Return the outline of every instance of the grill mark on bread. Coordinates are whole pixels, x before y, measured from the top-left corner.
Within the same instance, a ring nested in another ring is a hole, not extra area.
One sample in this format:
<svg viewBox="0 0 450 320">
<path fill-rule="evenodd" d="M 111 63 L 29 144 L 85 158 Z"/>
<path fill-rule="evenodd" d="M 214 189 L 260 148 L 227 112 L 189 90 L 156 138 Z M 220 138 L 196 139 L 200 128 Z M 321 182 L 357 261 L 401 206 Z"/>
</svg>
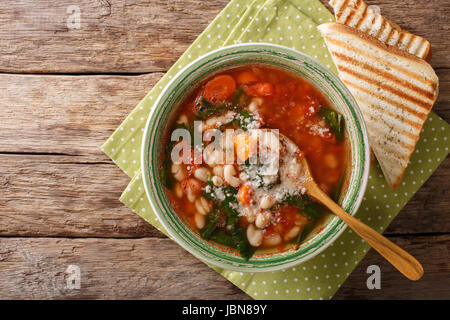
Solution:
<svg viewBox="0 0 450 320">
<path fill-rule="evenodd" d="M 383 153 L 388 156 L 396 159 L 400 159 L 400 162 L 407 161 L 409 158 L 416 143 L 416 141 L 411 142 L 410 144 L 406 144 L 397 137 L 397 134 L 390 134 L 392 133 L 386 134 L 386 131 L 381 131 L 379 126 L 369 125 L 371 133 L 369 136 L 371 140 L 375 140 L 379 144 L 383 144 Z M 393 132 L 398 133 L 393 127 L 392 130 Z"/>
<path fill-rule="evenodd" d="M 415 53 L 416 50 L 413 50 L 411 46 L 412 46 L 413 42 L 414 43 L 416 39 L 417 38 L 413 36 L 411 37 L 410 37 L 409 41 L 406 46 L 407 47 L 407 51 L 410 52 L 412 49 Z"/>
<path fill-rule="evenodd" d="M 336 17 L 339 21 L 340 19 L 340 18 L 343 12 L 347 6 L 347 2 L 350 0 L 344 0 L 338 12 L 336 12 Z"/>
<path fill-rule="evenodd" d="M 364 8 L 362 13 L 361 16 L 358 21 L 355 26 L 355 28 L 359 29 L 361 24 L 364 20 L 366 16 L 367 12 L 367 5 L 364 4 Z M 362 3 L 363 5 L 363 2 Z"/>
<path fill-rule="evenodd" d="M 330 1 L 330 4 L 335 11 L 336 20 L 346 25 L 352 24 L 352 20 L 348 18 L 359 12 L 360 6 L 364 6 L 363 12 L 361 17 L 359 17 L 354 27 L 363 32 L 366 32 L 363 22 L 370 19 L 367 24 L 368 33 L 380 40 L 379 38 L 383 33 L 384 28 L 389 25 L 399 33 L 399 37 L 396 42 L 395 38 L 392 44 L 405 51 L 415 55 L 423 59 L 430 60 L 431 56 L 430 43 L 424 38 L 413 34 L 403 29 L 393 22 L 383 16 L 369 12 L 366 5 L 363 0 L 357 0 L 353 2 L 346 0 L 340 0 L 336 1 Z M 423 43 L 416 48 L 411 48 L 411 44 L 415 39 L 420 39 Z M 341 18 L 346 9 L 350 10 L 348 16 L 344 19 Z M 390 35 L 391 37 L 392 29 L 390 34 L 383 42 L 387 44 L 391 41 Z M 380 26 L 377 28 L 377 16 L 381 21 Z M 406 36 L 409 39 L 405 39 Z"/>
<path fill-rule="evenodd" d="M 378 39 L 386 25 L 386 21 L 387 20 L 383 19 L 382 18 L 380 26 L 377 31 L 375 35 L 376 38 Z"/>
<path fill-rule="evenodd" d="M 352 11 L 351 9 L 349 14 L 348 14 L 343 22 L 345 24 L 347 24 L 347 21 L 351 22 L 352 18 L 355 14 L 356 12 L 355 7 L 357 6 L 357 2 L 358 2 L 357 0 L 354 7 L 352 7 Z"/>
<path fill-rule="evenodd" d="M 359 97 L 358 96 L 358 101 L 359 101 L 366 104 L 370 109 L 373 109 L 379 112 L 387 115 L 392 118 L 393 118 L 401 122 L 403 122 L 412 127 L 417 131 L 419 132 L 422 126 L 419 123 L 401 116 L 401 115 L 394 113 L 387 109 L 381 107 L 376 104 L 366 100 L 365 98 Z M 415 134 L 411 133 L 412 132 L 402 130 L 404 133 L 411 137 L 411 138 L 415 136 Z"/>
<path fill-rule="evenodd" d="M 378 94 L 374 94 L 374 92 L 370 90 L 360 86 L 354 83 L 347 80 L 343 80 L 344 83 L 370 95 L 379 99 L 380 100 L 385 101 L 391 104 L 396 106 L 401 109 L 403 109 L 408 112 L 420 119 L 425 120 L 425 117 L 426 119 L 428 113 L 424 112 L 419 112 L 396 101 L 384 96 Z"/>
<path fill-rule="evenodd" d="M 377 144 L 383 147 L 378 147 L 376 152 L 377 159 L 382 154 L 384 164 L 388 163 L 389 164 L 395 163 L 396 165 L 389 168 L 391 170 L 395 168 L 399 172 L 403 170 L 403 164 L 408 161 L 408 159 L 412 153 L 412 146 L 408 146 L 406 147 L 402 146 L 398 147 L 397 142 L 387 140 L 383 140 L 377 139 L 379 137 L 375 135 L 369 136 L 369 140 L 372 145 L 376 145 Z"/>
<path fill-rule="evenodd" d="M 405 33 L 400 33 L 399 40 L 398 38 L 398 43 L 403 46 L 404 42 L 404 37 L 405 39 L 406 35 Z M 405 50 L 405 51 L 409 52 L 406 50 Z"/>
<path fill-rule="evenodd" d="M 394 126 L 390 126 L 387 122 L 385 124 L 384 122 L 384 127 L 389 128 L 392 132 L 393 130 L 396 132 L 400 134 L 398 136 L 406 137 L 407 138 L 412 141 L 409 144 L 405 142 L 404 143 L 409 146 L 412 144 L 415 144 L 416 139 L 417 135 L 405 130 L 401 129 L 398 127 L 395 128 L 396 129 L 395 131 L 394 128 Z M 375 113 L 374 113 L 369 116 L 373 117 L 377 117 L 379 115 Z M 386 113 L 384 109 L 379 111 L 380 112 L 384 114 Z M 378 123 L 377 121 L 377 123 L 378 126 L 383 126 Z M 417 126 L 420 127 L 420 125 Z M 421 130 L 416 130 L 419 131 Z"/>
<path fill-rule="evenodd" d="M 390 30 L 388 35 L 387 36 L 386 40 L 384 41 L 387 45 L 390 42 L 391 38 L 391 36 L 394 34 L 392 33 L 396 31 L 395 30 L 394 26 L 391 26 L 391 30 Z"/>
<path fill-rule="evenodd" d="M 392 153 L 395 153 L 397 150 L 396 157 L 400 157 L 400 155 L 406 159 L 406 155 L 403 153 L 398 152 L 398 147 L 400 147 L 407 151 L 408 151 L 415 146 L 415 141 L 411 142 L 412 143 L 407 143 L 398 138 L 396 134 L 395 136 L 397 137 L 390 140 L 388 139 L 384 140 L 390 143 L 384 143 L 385 146 L 390 148 L 392 145 Z M 371 133 L 377 137 L 381 137 L 386 138 L 388 135 L 378 126 L 371 126 Z M 391 127 L 390 130 L 398 133 L 400 132 Z"/>
<path fill-rule="evenodd" d="M 378 143 L 383 145 L 383 149 L 382 147 L 384 157 L 394 162 L 401 164 L 408 161 L 413 151 L 413 146 L 404 147 L 402 146 L 404 150 L 404 153 L 400 153 L 397 144 L 397 142 L 393 142 L 388 140 L 386 141 L 378 141 Z"/>
<path fill-rule="evenodd" d="M 339 46 L 351 51 L 357 52 L 360 55 L 378 62 L 380 61 L 380 59 L 370 54 L 363 50 L 354 47 L 350 47 L 347 43 L 334 39 L 328 37 L 327 41 L 337 46 Z M 435 90 L 436 86 L 432 81 L 425 78 L 419 75 L 394 64 L 393 63 L 390 67 L 397 70 L 402 73 L 417 80 L 422 83 L 431 87 Z M 385 43 L 379 42 L 385 45 L 387 49 L 392 49 L 394 55 L 398 49 L 398 48 L 384 44 Z M 399 51 L 404 53 L 404 51 Z"/>
<path fill-rule="evenodd" d="M 380 76 L 397 84 L 405 88 L 409 89 L 413 91 L 417 91 L 421 96 L 433 102 L 434 96 L 432 93 L 421 88 L 413 84 L 409 83 L 405 80 L 398 77 L 388 72 L 379 69 L 362 61 L 357 60 L 342 53 L 336 52 L 332 52 L 335 56 L 351 64 L 357 65 Z M 429 104 L 428 102 L 421 100 L 415 100 L 417 98 L 407 95 L 413 99 L 408 99 L 412 102 L 420 104 Z M 427 110 L 430 108 L 426 108 Z"/>
<path fill-rule="evenodd" d="M 403 40 L 402 41 L 402 45 L 404 46 L 404 50 L 408 52 L 412 53 L 414 53 L 410 51 L 410 47 L 409 47 L 414 37 L 412 34 L 407 34 L 403 33 L 405 36 Z"/>
<path fill-rule="evenodd" d="M 362 74 L 354 70 L 348 68 L 342 65 L 337 64 L 337 66 L 340 70 L 352 75 L 357 78 L 364 80 L 365 82 L 373 85 L 377 87 L 380 87 L 393 94 L 399 97 L 399 98 L 407 100 L 413 103 L 418 107 L 425 110 L 423 111 L 413 111 L 422 114 L 426 114 L 429 109 L 433 106 L 431 104 L 415 98 L 392 86 L 384 83 L 380 83 L 380 82 Z M 412 110 L 414 109 L 409 109 Z"/>
</svg>

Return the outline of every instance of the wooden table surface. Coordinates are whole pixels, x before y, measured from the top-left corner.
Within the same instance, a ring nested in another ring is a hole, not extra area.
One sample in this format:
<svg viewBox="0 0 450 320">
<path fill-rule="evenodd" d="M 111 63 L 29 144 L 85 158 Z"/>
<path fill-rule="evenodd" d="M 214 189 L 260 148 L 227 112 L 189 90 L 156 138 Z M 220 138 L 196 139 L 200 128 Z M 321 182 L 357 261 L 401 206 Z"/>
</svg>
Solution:
<svg viewBox="0 0 450 320">
<path fill-rule="evenodd" d="M 0 299 L 124 298 L 169 299 L 250 299 L 247 295 L 171 241 L 120 203 L 118 198 L 130 179 L 99 150 L 100 146 L 135 106 L 226 4 L 227 0 L 204 1 L 176 0 L 97 0 L 2 0 L 0 12 L 0 280 Z M 384 234 L 417 257 L 424 264 L 425 276 L 418 282 L 409 282 L 371 250 L 337 293 L 335 299 L 422 299 L 450 299 L 450 271 L 449 258 L 450 232 L 449 199 L 450 161 L 448 157 L 398 216 Z M 432 64 L 440 79 L 440 94 L 434 109 L 445 121 L 450 121 L 450 0 L 379 0 L 366 3 L 379 5 L 383 13 L 405 28 L 430 40 L 433 51 Z M 381 290 L 368 290 L 366 286 L 366 267 L 377 263 L 381 268 Z M 81 290 L 66 289 L 66 267 L 72 263 L 81 267 Z M 66 10 L 71 5 L 79 5 L 81 16 L 81 29 L 68 29 L 66 22 L 69 15 Z"/>
</svg>

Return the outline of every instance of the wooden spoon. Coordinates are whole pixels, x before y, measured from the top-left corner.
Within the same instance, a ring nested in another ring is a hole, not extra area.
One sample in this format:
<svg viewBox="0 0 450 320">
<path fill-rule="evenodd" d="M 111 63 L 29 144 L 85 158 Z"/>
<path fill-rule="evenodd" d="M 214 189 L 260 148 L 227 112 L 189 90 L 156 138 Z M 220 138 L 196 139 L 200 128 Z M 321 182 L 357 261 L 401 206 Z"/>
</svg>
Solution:
<svg viewBox="0 0 450 320">
<path fill-rule="evenodd" d="M 311 174 L 308 163 L 305 157 L 299 158 L 305 180 L 302 184 L 306 190 L 307 194 L 323 204 L 350 227 L 356 233 L 369 244 L 407 278 L 415 281 L 420 279 L 424 272 L 422 265 L 415 258 L 392 242 L 365 224 L 355 218 L 346 212 L 325 193 L 321 190 L 314 180 Z M 284 135 L 279 133 L 281 140 L 288 144 L 293 148 L 300 150 L 297 145 Z"/>
</svg>

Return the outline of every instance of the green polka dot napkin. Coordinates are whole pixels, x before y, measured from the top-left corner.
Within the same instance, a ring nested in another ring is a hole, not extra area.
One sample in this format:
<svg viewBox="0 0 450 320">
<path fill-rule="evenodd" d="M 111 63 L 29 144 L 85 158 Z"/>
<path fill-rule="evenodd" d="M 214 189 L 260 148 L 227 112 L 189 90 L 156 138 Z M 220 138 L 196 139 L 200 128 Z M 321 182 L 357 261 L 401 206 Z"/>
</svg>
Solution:
<svg viewBox="0 0 450 320">
<path fill-rule="evenodd" d="M 337 72 L 326 47 L 316 27 L 323 22 L 333 21 L 333 15 L 317 0 L 257 0 L 251 1 L 233 0 L 226 7 L 196 40 L 158 83 L 144 98 L 102 147 L 103 151 L 128 175 L 133 178 L 119 200 L 140 216 L 160 230 L 165 232 L 151 209 L 145 194 L 140 171 L 140 148 L 143 129 L 153 103 L 169 80 L 182 68 L 199 56 L 219 47 L 244 42 L 264 42 L 275 43 L 294 48 L 315 58 L 335 72 Z M 255 299 L 330 299 L 367 252 L 370 246 L 348 228 L 334 244 L 313 259 L 296 267 L 276 272 L 258 274 L 234 272 L 217 268 L 215 270 Z M 417 146 L 400 187 L 394 191 L 388 188 L 378 164 L 372 165 L 366 194 L 356 217 L 380 232 L 384 231 L 401 209 L 432 173 L 448 154 L 450 126 L 435 114 L 431 114 L 426 122 Z"/>
</svg>

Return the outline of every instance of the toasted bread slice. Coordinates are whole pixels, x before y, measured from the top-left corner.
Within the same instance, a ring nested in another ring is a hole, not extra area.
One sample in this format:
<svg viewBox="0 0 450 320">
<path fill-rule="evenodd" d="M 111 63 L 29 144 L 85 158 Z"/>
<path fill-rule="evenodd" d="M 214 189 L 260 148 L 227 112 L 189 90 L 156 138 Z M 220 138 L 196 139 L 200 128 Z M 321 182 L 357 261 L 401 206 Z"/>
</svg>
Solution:
<svg viewBox="0 0 450 320">
<path fill-rule="evenodd" d="M 402 29 L 396 24 L 387 19 L 377 12 L 369 7 L 361 0 L 330 0 L 330 4 L 333 8 L 335 13 L 336 21 L 343 24 L 353 27 L 378 39 L 386 44 L 397 47 L 402 50 L 408 52 L 428 61 L 431 59 L 431 47 L 429 41 L 421 37 L 408 32 Z"/>
<path fill-rule="evenodd" d="M 354 28 L 338 23 L 326 23 L 318 27 L 323 36 L 337 68 L 341 79 L 347 86 L 357 101 L 362 112 L 368 131 L 369 141 L 389 186 L 395 188 L 399 185 L 412 153 L 418 140 L 423 125 L 437 97 L 438 91 L 438 79 L 432 67 L 425 61 L 394 47 L 386 45 L 373 37 L 363 33 Z"/>
</svg>

